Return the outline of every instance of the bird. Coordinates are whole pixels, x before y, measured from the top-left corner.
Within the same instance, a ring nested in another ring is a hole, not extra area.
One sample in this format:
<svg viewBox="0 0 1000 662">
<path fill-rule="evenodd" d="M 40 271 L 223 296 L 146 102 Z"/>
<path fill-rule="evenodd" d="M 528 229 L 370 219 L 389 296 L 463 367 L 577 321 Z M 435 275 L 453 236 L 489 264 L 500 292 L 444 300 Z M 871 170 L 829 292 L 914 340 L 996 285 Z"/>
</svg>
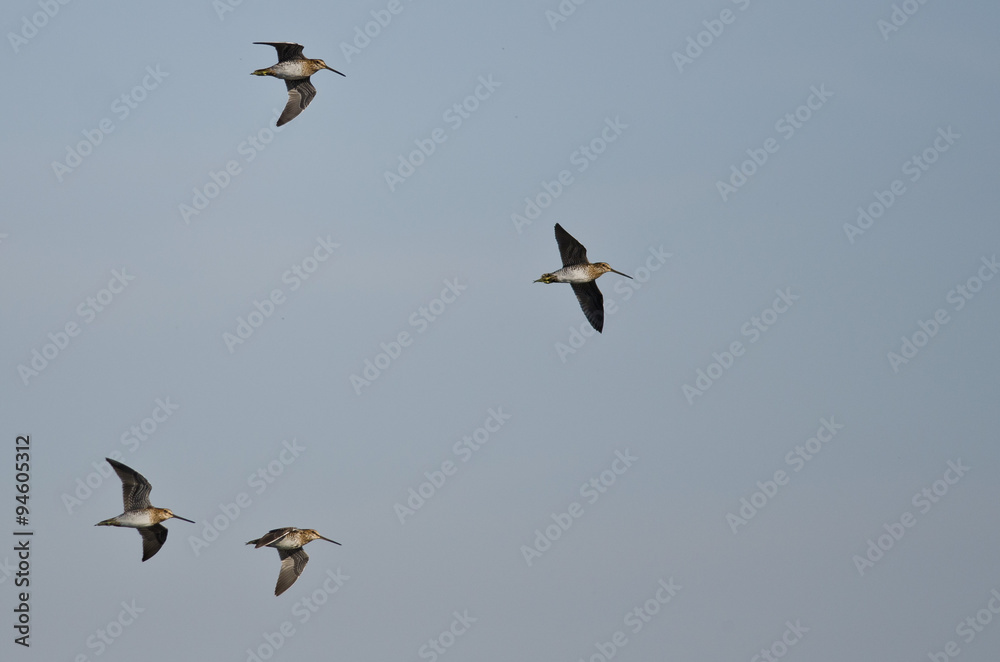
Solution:
<svg viewBox="0 0 1000 662">
<path fill-rule="evenodd" d="M 339 545 L 339 542 L 326 538 L 313 529 L 300 529 L 292 527 L 286 527 L 271 530 L 259 539 L 248 541 L 247 545 L 254 545 L 255 549 L 265 546 L 277 549 L 281 563 L 281 568 L 274 592 L 275 596 L 279 596 L 289 588 L 298 578 L 302 573 L 308 561 L 308 556 L 302 548 L 306 544 L 317 539 L 321 539 Z"/>
<path fill-rule="evenodd" d="M 566 231 L 560 224 L 555 223 L 555 235 L 564 267 L 552 273 L 544 274 L 533 282 L 552 283 L 570 283 L 573 290 L 587 319 L 594 329 L 600 333 L 603 331 L 604 315 L 603 296 L 595 281 L 603 274 L 609 272 L 615 273 L 631 279 L 628 275 L 611 268 L 607 262 L 589 263 L 586 253 L 586 248 Z"/>
<path fill-rule="evenodd" d="M 158 552 L 167 539 L 168 531 L 160 522 L 172 518 L 194 523 L 194 521 L 176 515 L 169 509 L 152 507 L 149 498 L 151 486 L 148 480 L 135 470 L 110 458 L 106 458 L 121 480 L 123 492 L 124 512 L 119 516 L 99 522 L 94 526 L 112 526 L 133 528 L 137 529 L 143 540 L 143 553 L 142 562 L 146 561 Z"/>
<path fill-rule="evenodd" d="M 252 42 L 256 44 L 276 47 L 279 62 L 270 67 L 253 71 L 251 75 L 264 76 L 272 76 L 285 80 L 288 92 L 288 100 L 284 109 L 277 121 L 276 126 L 282 126 L 296 117 L 309 105 L 316 94 L 316 90 L 310 81 L 310 76 L 319 70 L 328 69 L 342 76 L 346 75 L 330 67 L 322 59 L 308 59 L 303 56 L 303 45 L 289 42 Z"/>
</svg>

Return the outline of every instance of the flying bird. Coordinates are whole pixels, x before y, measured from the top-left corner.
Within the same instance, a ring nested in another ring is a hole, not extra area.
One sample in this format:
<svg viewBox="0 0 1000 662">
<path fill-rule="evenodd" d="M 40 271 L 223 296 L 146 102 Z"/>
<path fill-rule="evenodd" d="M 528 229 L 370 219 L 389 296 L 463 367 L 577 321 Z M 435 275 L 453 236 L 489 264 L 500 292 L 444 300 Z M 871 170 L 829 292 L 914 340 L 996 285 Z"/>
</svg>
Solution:
<svg viewBox="0 0 1000 662">
<path fill-rule="evenodd" d="M 308 561 L 308 556 L 302 548 L 306 544 L 317 539 L 321 539 L 339 545 L 340 543 L 322 536 L 314 529 L 299 529 L 291 527 L 285 527 L 272 530 L 260 538 L 248 541 L 247 545 L 255 545 L 255 549 L 265 546 L 277 549 L 281 563 L 281 568 L 275 589 L 275 596 L 279 596 L 289 588 L 298 578 L 302 573 Z"/>
<path fill-rule="evenodd" d="M 295 118 L 309 105 L 316 94 L 316 90 L 310 81 L 310 76 L 319 70 L 328 69 L 342 76 L 346 75 L 328 66 L 320 59 L 308 59 L 303 56 L 303 46 L 297 43 L 285 42 L 254 42 L 254 44 L 274 46 L 277 51 L 278 63 L 270 67 L 253 71 L 251 75 L 264 76 L 272 76 L 285 80 L 288 92 L 288 100 L 284 109 L 277 121 L 276 126 L 281 126 Z"/>
<path fill-rule="evenodd" d="M 604 320 L 603 296 L 595 282 L 603 273 L 612 272 L 630 278 L 627 274 L 617 271 L 604 262 L 589 263 L 586 253 L 586 248 L 557 223 L 555 227 L 555 235 L 564 267 L 556 272 L 544 274 L 534 282 L 551 283 L 570 283 L 573 290 L 587 319 L 596 331 L 602 332 Z"/>
<path fill-rule="evenodd" d="M 149 498 L 151 484 L 141 474 L 127 466 L 110 458 L 105 458 L 122 481 L 124 513 L 116 517 L 99 522 L 94 526 L 112 526 L 133 528 L 137 529 L 143 540 L 143 562 L 155 555 L 167 540 L 168 530 L 160 522 L 172 518 L 194 523 L 194 521 L 175 515 L 170 509 L 152 507 Z"/>
</svg>

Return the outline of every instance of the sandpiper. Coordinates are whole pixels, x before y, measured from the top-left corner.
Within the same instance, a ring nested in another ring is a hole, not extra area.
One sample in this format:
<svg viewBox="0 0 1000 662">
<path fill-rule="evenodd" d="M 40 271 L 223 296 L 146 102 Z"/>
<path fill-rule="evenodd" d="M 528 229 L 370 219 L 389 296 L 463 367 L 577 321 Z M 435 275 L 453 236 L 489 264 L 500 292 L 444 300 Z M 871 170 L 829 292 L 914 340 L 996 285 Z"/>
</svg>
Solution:
<svg viewBox="0 0 1000 662">
<path fill-rule="evenodd" d="M 303 571 L 308 561 L 308 556 L 302 547 L 313 540 L 320 539 L 340 545 L 340 543 L 324 537 L 315 530 L 286 527 L 272 530 L 260 538 L 245 543 L 255 545 L 255 549 L 265 546 L 276 548 L 282 563 L 281 568 L 275 589 L 275 596 L 279 596 L 284 592 L 296 581 Z"/>
<path fill-rule="evenodd" d="M 155 555 L 160 549 L 167 539 L 168 531 L 160 522 L 171 518 L 175 518 L 192 523 L 196 522 L 176 515 L 170 509 L 152 507 L 149 498 L 151 484 L 141 474 L 127 466 L 110 458 L 105 459 L 115 470 L 122 482 L 123 491 L 124 513 L 116 517 L 99 522 L 94 526 L 111 526 L 136 528 L 143 539 L 143 562 Z"/>
<path fill-rule="evenodd" d="M 288 101 L 282 113 L 277 121 L 276 126 L 281 126 L 295 118 L 309 105 L 316 94 L 316 90 L 310 81 L 310 76 L 319 70 L 328 69 L 342 76 L 346 75 L 328 66 L 320 59 L 308 59 L 303 56 L 303 46 L 297 43 L 283 42 L 254 42 L 254 44 L 267 45 L 276 47 L 279 62 L 269 68 L 254 70 L 251 75 L 272 76 L 285 80 L 288 92 Z"/>
<path fill-rule="evenodd" d="M 595 282 L 597 278 L 607 272 L 612 272 L 629 278 L 633 277 L 613 269 L 605 262 L 589 263 L 585 247 L 567 232 L 557 223 L 555 227 L 555 234 L 564 267 L 556 272 L 544 274 L 534 282 L 551 283 L 570 283 L 584 313 L 588 320 L 595 330 L 602 332 L 604 320 L 603 296 Z"/>
</svg>

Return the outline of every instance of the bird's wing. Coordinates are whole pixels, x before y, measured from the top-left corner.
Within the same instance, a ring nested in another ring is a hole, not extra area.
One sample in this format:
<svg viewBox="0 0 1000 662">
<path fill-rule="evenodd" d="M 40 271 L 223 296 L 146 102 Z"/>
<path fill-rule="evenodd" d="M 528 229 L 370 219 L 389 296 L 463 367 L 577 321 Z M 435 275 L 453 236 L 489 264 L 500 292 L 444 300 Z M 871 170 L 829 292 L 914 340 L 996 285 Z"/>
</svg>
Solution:
<svg viewBox="0 0 1000 662">
<path fill-rule="evenodd" d="M 143 556 L 142 561 L 144 562 L 156 554 L 166 541 L 168 534 L 168 529 L 161 524 L 154 524 L 153 526 L 136 528 L 143 540 Z"/>
<path fill-rule="evenodd" d="M 281 126 L 298 116 L 310 103 L 316 94 L 316 90 L 308 78 L 303 79 L 291 80 L 285 80 L 288 91 L 288 100 L 285 107 L 275 126 Z"/>
<path fill-rule="evenodd" d="M 289 534 L 293 529 L 289 527 L 285 527 L 272 530 L 257 540 L 248 542 L 247 544 L 255 543 L 255 548 L 259 548 L 279 541 Z"/>
<path fill-rule="evenodd" d="M 124 508 L 125 512 L 150 507 L 149 495 L 151 490 L 151 484 L 141 474 L 127 466 L 110 458 L 106 458 L 107 462 L 112 466 L 122 482 Z"/>
<path fill-rule="evenodd" d="M 604 313 L 603 296 L 594 280 L 586 283 L 571 283 L 572 288 L 587 319 L 596 331 L 602 332 L 604 319 Z"/>
<path fill-rule="evenodd" d="M 290 587 L 298 578 L 302 573 L 308 561 L 308 556 L 302 548 L 297 548 L 293 550 L 277 549 L 282 562 L 281 568 L 275 589 L 275 596 L 280 595 Z"/>
<path fill-rule="evenodd" d="M 254 42 L 254 44 L 274 46 L 276 48 L 279 62 L 285 62 L 283 61 L 305 59 L 303 55 L 303 46 L 299 44 L 290 42 Z"/>
<path fill-rule="evenodd" d="M 585 247 L 567 232 L 557 223 L 555 226 L 555 234 L 561 257 L 564 267 L 579 264 L 589 264 Z"/>
</svg>

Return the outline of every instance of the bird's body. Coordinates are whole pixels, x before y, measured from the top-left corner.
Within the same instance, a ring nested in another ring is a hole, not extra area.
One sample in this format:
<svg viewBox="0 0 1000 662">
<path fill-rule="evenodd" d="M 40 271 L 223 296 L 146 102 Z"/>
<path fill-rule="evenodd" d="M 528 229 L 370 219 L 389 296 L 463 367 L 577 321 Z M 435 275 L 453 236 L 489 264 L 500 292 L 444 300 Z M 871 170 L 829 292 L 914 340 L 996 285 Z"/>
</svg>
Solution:
<svg viewBox="0 0 1000 662">
<path fill-rule="evenodd" d="M 298 116 L 311 102 L 317 93 L 310 81 L 310 76 L 319 70 L 328 69 L 344 77 L 344 74 L 327 66 L 322 59 L 307 59 L 302 54 L 303 46 L 297 43 L 285 42 L 253 42 L 256 44 L 273 46 L 277 50 L 279 62 L 270 67 L 253 71 L 251 75 L 270 76 L 285 80 L 288 93 L 288 101 L 276 124 L 281 126 Z"/>
<path fill-rule="evenodd" d="M 555 272 L 544 275 L 551 277 L 547 280 L 538 279 L 543 282 L 576 283 L 590 283 L 605 272 L 601 271 L 595 275 L 595 265 L 589 264 L 577 264 L 564 267 Z"/>
<path fill-rule="evenodd" d="M 168 530 L 160 522 L 174 517 L 194 524 L 193 521 L 173 514 L 170 509 L 152 507 L 149 498 L 151 485 L 141 474 L 127 466 L 110 458 L 105 458 L 122 480 L 124 511 L 121 515 L 99 522 L 94 526 L 113 526 L 137 529 L 143 540 L 143 562 L 155 555 L 166 541 Z"/>
<path fill-rule="evenodd" d="M 275 589 L 275 596 L 280 595 L 290 587 L 302 573 L 308 561 L 308 556 L 302 547 L 313 540 L 321 539 L 339 545 L 340 543 L 324 537 L 312 529 L 300 529 L 292 527 L 285 527 L 270 531 L 259 539 L 249 541 L 245 544 L 254 545 L 256 549 L 265 546 L 277 549 L 282 563 Z"/>
<path fill-rule="evenodd" d="M 557 223 L 555 227 L 555 233 L 563 264 L 563 268 L 551 273 L 544 274 L 534 282 L 551 283 L 570 283 L 584 313 L 588 320 L 595 330 L 602 333 L 604 318 L 603 296 L 595 282 L 603 273 L 612 272 L 630 278 L 627 274 L 614 270 L 608 263 L 602 262 L 592 263 L 588 261 L 585 247 L 567 232 Z"/>
</svg>

